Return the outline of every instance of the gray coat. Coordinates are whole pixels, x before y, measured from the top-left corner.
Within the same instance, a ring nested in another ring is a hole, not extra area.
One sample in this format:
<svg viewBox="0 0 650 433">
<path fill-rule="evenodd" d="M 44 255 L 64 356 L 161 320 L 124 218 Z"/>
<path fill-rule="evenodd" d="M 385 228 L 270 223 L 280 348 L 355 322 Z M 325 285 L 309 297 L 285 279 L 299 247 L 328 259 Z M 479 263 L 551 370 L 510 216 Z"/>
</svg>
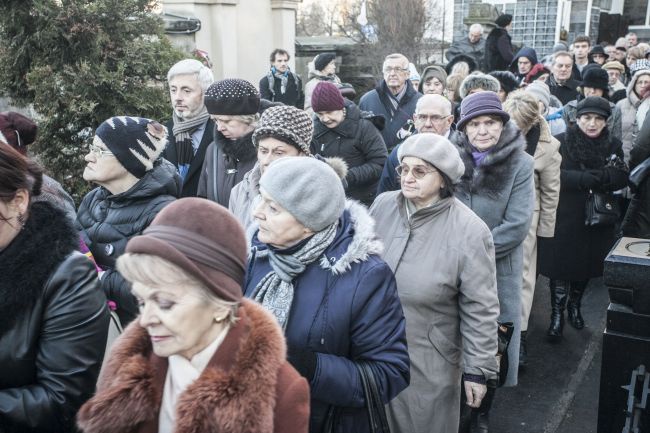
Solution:
<svg viewBox="0 0 650 433">
<path fill-rule="evenodd" d="M 261 177 L 261 172 L 258 163 L 248 172 L 244 176 L 243 180 L 236 185 L 232 190 L 229 199 L 228 208 L 242 225 L 245 230 L 247 238 L 250 241 L 254 232 L 257 228 L 257 224 L 254 221 L 253 215 L 254 207 L 260 202 L 259 181 Z"/>
<path fill-rule="evenodd" d="M 461 371 L 475 375 L 482 375 L 489 379 L 496 377 L 497 319 L 499 311 L 493 241 L 488 227 L 469 208 L 453 197 L 442 199 L 430 207 L 419 210 L 408 217 L 402 191 L 392 191 L 380 195 L 370 210 L 377 223 L 376 232 L 385 245 L 383 257 L 395 274 L 398 291 L 406 320 L 406 332 L 411 368 L 410 386 L 389 403 L 388 412 L 392 432 L 420 432 L 457 433 L 459 420 Z"/>
<path fill-rule="evenodd" d="M 482 37 L 477 43 L 470 43 L 468 36 L 464 35 L 462 38 L 455 40 L 445 53 L 446 60 L 450 61 L 459 55 L 466 55 L 475 60 L 477 68 L 484 70 L 484 60 L 486 39 Z"/>
<path fill-rule="evenodd" d="M 505 386 L 513 386 L 517 384 L 519 341 L 521 322 L 521 299 L 523 264 L 523 243 L 530 226 L 535 205 L 534 164 L 533 158 L 525 152 L 526 143 L 523 136 L 512 120 L 505 124 L 498 142 L 484 159 L 481 165 L 477 167 L 472 156 L 472 149 L 464 133 L 458 147 L 466 169 L 459 185 L 457 197 L 472 209 L 490 228 L 494 241 L 496 257 L 497 281 L 500 309 L 499 322 L 513 322 L 515 328 L 508 352 L 509 358 L 509 371 Z"/>
</svg>

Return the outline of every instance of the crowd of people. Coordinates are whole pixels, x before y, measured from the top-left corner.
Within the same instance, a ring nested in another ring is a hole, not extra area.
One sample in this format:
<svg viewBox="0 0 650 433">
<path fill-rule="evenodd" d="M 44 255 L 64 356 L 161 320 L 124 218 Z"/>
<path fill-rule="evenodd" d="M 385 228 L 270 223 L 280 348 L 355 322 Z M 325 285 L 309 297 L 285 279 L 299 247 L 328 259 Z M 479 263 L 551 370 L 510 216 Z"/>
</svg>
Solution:
<svg viewBox="0 0 650 433">
<path fill-rule="evenodd" d="M 336 75 L 336 53 L 320 53 L 310 63 L 307 83 L 289 67 L 290 52 L 276 48 L 258 85 L 236 78 L 215 81 L 210 68 L 191 58 L 170 66 L 167 80 L 172 108 L 169 122 L 118 114 L 99 125 L 85 157 L 84 179 L 95 186 L 76 207 L 61 185 L 31 158 L 27 148 L 37 139 L 37 123 L 17 112 L 0 113 L 0 311 L 0 430 L 10 432 L 69 432 L 77 428 L 86 433 L 223 431 L 232 432 L 372 432 L 368 411 L 384 419 L 392 432 L 488 433 L 490 411 L 499 386 L 516 386 L 527 364 L 528 321 L 539 274 L 550 278 L 549 339 L 561 343 L 565 319 L 577 330 L 586 326 L 580 308 L 590 280 L 603 274 L 603 260 L 619 236 L 650 238 L 650 187 L 645 179 L 628 187 L 628 172 L 650 156 L 650 47 L 631 34 L 614 45 L 594 45 L 586 35 L 556 45 L 551 54 L 511 45 L 512 16 L 503 14 L 486 37 L 483 27 L 475 24 L 447 50 L 447 65 L 424 65 L 421 75 L 403 54 L 389 54 L 382 62 L 382 79 L 355 104 L 354 91 Z M 125 329 L 117 339 L 107 337 L 116 320 Z"/>
</svg>

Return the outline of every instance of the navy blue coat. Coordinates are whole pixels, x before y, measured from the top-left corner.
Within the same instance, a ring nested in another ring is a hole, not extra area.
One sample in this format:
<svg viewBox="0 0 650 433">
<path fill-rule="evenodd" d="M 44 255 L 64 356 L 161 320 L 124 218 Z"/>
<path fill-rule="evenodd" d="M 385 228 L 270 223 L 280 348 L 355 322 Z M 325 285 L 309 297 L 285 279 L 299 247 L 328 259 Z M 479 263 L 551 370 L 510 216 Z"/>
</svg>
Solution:
<svg viewBox="0 0 650 433">
<path fill-rule="evenodd" d="M 407 89 L 405 94 L 399 102 L 397 111 L 393 112 L 389 94 L 390 92 L 384 80 L 382 80 L 376 89 L 371 90 L 362 96 L 360 100 L 359 107 L 362 111 L 369 111 L 376 115 L 382 115 L 386 120 L 386 124 L 382 132 L 382 136 L 389 152 L 394 148 L 399 141 L 397 133 L 414 114 L 417 101 L 423 95 L 415 90 L 409 81 L 406 82 Z"/>
<path fill-rule="evenodd" d="M 374 233 L 374 223 L 365 207 L 355 202 L 348 202 L 347 209 L 339 220 L 339 226 L 335 239 L 325 251 L 326 269 L 319 260 L 311 264 L 294 281 L 294 298 L 285 331 L 288 349 L 307 349 L 317 352 L 317 367 L 310 384 L 311 398 L 310 432 L 320 433 L 330 405 L 340 408 L 336 432 L 370 433 L 362 384 L 353 360 L 365 360 L 370 362 L 375 373 L 382 398 L 385 404 L 408 386 L 410 377 L 404 315 L 397 293 L 394 276 L 389 267 L 378 255 L 382 248 Z M 252 252 L 244 295 L 251 297 L 257 284 L 272 269 L 267 257 L 256 259 L 256 251 L 268 247 L 258 241 L 255 235 L 252 244 Z"/>
</svg>

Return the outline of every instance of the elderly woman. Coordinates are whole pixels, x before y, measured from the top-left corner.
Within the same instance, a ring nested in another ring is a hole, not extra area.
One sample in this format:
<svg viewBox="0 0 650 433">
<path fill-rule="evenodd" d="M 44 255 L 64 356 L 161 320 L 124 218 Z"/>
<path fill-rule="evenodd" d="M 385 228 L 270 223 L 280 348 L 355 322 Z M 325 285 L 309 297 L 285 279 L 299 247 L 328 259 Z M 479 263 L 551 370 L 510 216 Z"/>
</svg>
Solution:
<svg viewBox="0 0 650 433">
<path fill-rule="evenodd" d="M 552 136 L 549 126 L 540 113 L 537 99 L 529 92 L 522 90 L 512 93 L 504 105 L 504 110 L 508 113 L 524 135 L 526 140 L 526 152 L 534 158 L 535 204 L 532 222 L 526 238 L 523 244 L 523 273 L 521 335 L 519 358 L 519 366 L 525 366 L 527 362 L 527 351 L 526 342 L 528 322 L 532 305 L 537 276 L 537 238 L 553 238 L 555 229 L 556 213 L 560 191 L 560 172 L 561 156 L 559 152 L 560 142 Z"/>
<path fill-rule="evenodd" d="M 622 146 L 625 157 L 625 162 L 628 163 L 630 158 L 630 152 L 633 146 L 635 138 L 638 134 L 641 128 L 650 104 L 650 100 L 644 98 L 650 87 L 650 69 L 645 69 L 637 72 L 633 75 L 627 87 L 627 96 L 616 103 L 613 117 L 615 117 L 618 124 L 616 129 L 622 133 L 618 138 L 622 141 Z"/>
<path fill-rule="evenodd" d="M 534 209 L 534 162 L 532 157 L 525 152 L 526 145 L 524 136 L 503 109 L 497 93 L 487 91 L 473 94 L 464 99 L 461 106 L 461 116 L 457 126 L 463 134 L 459 143 L 459 151 L 465 165 L 465 171 L 459 183 L 458 198 L 472 209 L 490 228 L 495 246 L 497 285 L 500 308 L 499 322 L 513 322 L 514 333 L 508 349 L 509 367 L 504 386 L 514 386 L 517 382 L 519 344 L 521 320 L 521 295 L 523 264 L 523 242 L 527 235 Z M 489 410 L 489 403 L 493 400 L 489 399 L 479 411 L 479 422 L 485 424 Z"/>
<path fill-rule="evenodd" d="M 253 132 L 259 119 L 260 101 L 260 95 L 256 88 L 250 82 L 239 79 L 225 79 L 212 84 L 207 90 L 204 96 L 204 101 L 207 109 L 215 123 L 214 142 L 208 146 L 199 181 L 197 195 L 216 202 L 224 206 L 228 207 L 231 191 L 256 164 L 256 150 L 252 140 Z"/>
<path fill-rule="evenodd" d="M 550 283 L 552 310 L 548 336 L 555 339 L 562 336 L 564 319 L 563 313 L 566 306 L 571 326 L 581 330 L 585 325 L 580 310 L 582 296 L 590 279 L 603 275 L 603 260 L 615 242 L 614 225 L 596 226 L 585 226 L 585 206 L 591 190 L 599 192 L 613 192 L 627 185 L 627 170 L 624 163 L 621 142 L 610 134 L 606 126 L 606 120 L 611 114 L 609 102 L 602 97 L 587 97 L 577 105 L 577 125 L 569 128 L 560 151 L 562 157 L 561 170 L 561 186 L 554 239 L 539 239 L 539 271 L 550 278 Z"/>
<path fill-rule="evenodd" d="M 409 138 L 400 146 L 398 154 L 401 191 L 388 192 L 379 196 L 370 211 L 377 223 L 377 230 L 385 244 L 384 258 L 394 272 L 407 323 L 407 339 L 411 364 L 411 385 L 388 405 L 391 432 L 417 432 L 456 433 L 459 425 L 461 372 L 464 378 L 468 406 L 479 407 L 486 392 L 486 380 L 496 378 L 497 326 L 498 304 L 493 240 L 490 231 L 484 222 L 454 196 L 454 187 L 464 172 L 464 166 L 454 145 L 444 137 L 431 133 L 420 133 Z M 423 268 L 437 268 L 437 272 L 422 273 Z"/>
<path fill-rule="evenodd" d="M 261 177 L 260 188 L 262 200 L 253 214 L 260 228 L 253 239 L 245 294 L 259 302 L 273 313 L 284 330 L 287 340 L 289 361 L 309 381 L 311 390 L 311 409 L 310 432 L 321 432 L 333 413 L 334 431 L 363 433 L 371 431 L 365 406 L 364 390 L 357 364 L 363 361 L 372 367 L 381 399 L 386 404 L 409 384 L 409 361 L 405 335 L 405 320 L 397 293 L 394 276 L 389 267 L 379 256 L 382 244 L 375 239 L 374 223 L 364 206 L 353 201 L 346 201 L 341 180 L 330 166 L 313 158 L 286 157 L 273 162 Z"/>
<path fill-rule="evenodd" d="M 40 195 L 42 183 L 42 169 L 5 143 L 0 143 L 0 293 L 2 297 L 0 306 L 0 432 L 69 432 L 74 430 L 74 418 L 79 408 L 93 393 L 106 345 L 109 317 L 106 299 L 100 288 L 92 260 L 75 251 L 79 245 L 78 234 L 60 206 L 34 200 Z"/>
<path fill-rule="evenodd" d="M 369 115 L 361 112 L 353 102 L 344 100 L 336 86 L 331 83 L 323 82 L 317 85 L 313 92 L 312 101 L 312 107 L 315 113 L 313 138 L 311 144 L 312 153 L 327 157 L 338 157 L 343 159 L 349 168 L 346 177 L 346 195 L 368 206 L 372 203 L 376 195 L 377 187 L 387 156 L 387 149 L 380 132 L 373 122 L 374 115 Z"/>
<path fill-rule="evenodd" d="M 129 241 L 125 254 L 118 259 L 118 269 L 131 284 L 141 310 L 138 320 L 129 326 L 115 344 L 98 382 L 96 395 L 83 406 L 79 413 L 78 423 L 82 431 L 108 433 L 145 431 L 162 433 L 183 432 L 307 432 L 308 410 L 308 385 L 286 361 L 283 334 L 272 316 L 255 303 L 242 299 L 242 285 L 245 273 L 246 243 L 242 228 L 226 209 L 206 200 L 195 198 L 184 198 L 165 208 L 142 235 Z"/>
</svg>

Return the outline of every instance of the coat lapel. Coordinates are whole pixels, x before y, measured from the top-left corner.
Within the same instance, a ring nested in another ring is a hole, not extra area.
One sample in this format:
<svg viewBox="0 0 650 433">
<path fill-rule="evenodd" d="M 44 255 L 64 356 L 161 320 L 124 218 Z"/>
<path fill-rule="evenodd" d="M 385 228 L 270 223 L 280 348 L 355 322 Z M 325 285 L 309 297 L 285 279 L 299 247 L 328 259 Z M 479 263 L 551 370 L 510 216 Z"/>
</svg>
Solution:
<svg viewBox="0 0 650 433">
<path fill-rule="evenodd" d="M 209 119 L 207 123 L 198 149 L 190 165 L 186 178 L 185 183 L 190 183 L 190 179 L 198 173 L 202 167 L 208 145 L 213 141 L 214 123 L 213 119 Z"/>
</svg>

